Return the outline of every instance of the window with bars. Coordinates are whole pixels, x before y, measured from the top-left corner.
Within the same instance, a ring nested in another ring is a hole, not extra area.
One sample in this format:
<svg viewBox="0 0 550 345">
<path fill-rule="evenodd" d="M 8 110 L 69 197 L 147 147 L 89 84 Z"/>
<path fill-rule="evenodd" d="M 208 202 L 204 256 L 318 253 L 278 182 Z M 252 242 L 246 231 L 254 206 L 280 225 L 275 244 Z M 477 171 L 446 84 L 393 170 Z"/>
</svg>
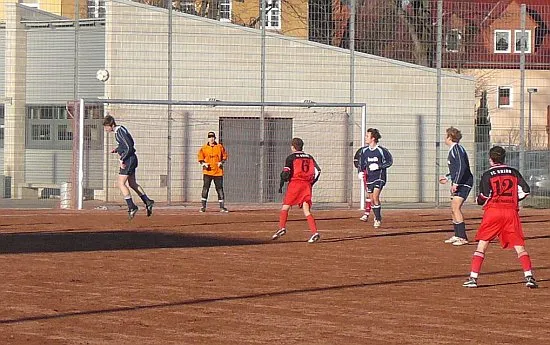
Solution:
<svg viewBox="0 0 550 345">
<path fill-rule="evenodd" d="M 508 108 L 512 106 L 511 93 L 511 87 L 499 87 L 498 90 L 498 107 L 501 108 Z"/>
<path fill-rule="evenodd" d="M 68 150 L 72 149 L 72 141 L 74 137 L 72 129 L 72 124 L 67 117 L 67 112 L 66 107 L 55 105 L 31 105 L 26 107 L 27 119 L 26 149 L 49 149 Z M 102 121 L 104 112 L 102 107 L 91 105 L 85 107 L 85 113 L 84 140 L 87 148 L 96 149 L 100 149 L 103 144 L 103 130 Z"/>
<path fill-rule="evenodd" d="M 232 18 L 231 14 L 232 8 L 232 0 L 220 0 L 220 21 L 229 22 L 231 22 L 231 18 Z"/>
<path fill-rule="evenodd" d="M 280 0 L 265 0 L 265 7 L 266 15 L 265 13 L 266 23 L 266 29 L 281 29 L 281 13 Z M 261 2 L 260 5 L 261 7 Z"/>
<path fill-rule="evenodd" d="M 32 124 L 31 129 L 31 133 L 32 131 L 31 137 L 33 141 L 48 141 L 51 139 L 50 126 L 49 124 Z"/>
<path fill-rule="evenodd" d="M 522 30 L 515 30 L 515 47 L 514 52 L 517 53 L 521 53 L 522 45 L 523 43 L 524 47 L 524 52 L 527 53 L 531 53 L 531 31 L 526 29 L 524 38 L 522 41 Z"/>
<path fill-rule="evenodd" d="M 106 9 L 105 6 L 105 0 L 88 0 L 88 18 L 105 18 Z"/>
<path fill-rule="evenodd" d="M 494 52 L 497 53 L 510 53 L 511 51 L 511 31 L 509 30 L 495 30 L 494 35 Z"/>
<path fill-rule="evenodd" d="M 70 130 L 68 125 L 66 124 L 61 124 L 57 125 L 57 131 L 58 141 L 71 141 L 73 138 L 73 132 Z"/>
</svg>

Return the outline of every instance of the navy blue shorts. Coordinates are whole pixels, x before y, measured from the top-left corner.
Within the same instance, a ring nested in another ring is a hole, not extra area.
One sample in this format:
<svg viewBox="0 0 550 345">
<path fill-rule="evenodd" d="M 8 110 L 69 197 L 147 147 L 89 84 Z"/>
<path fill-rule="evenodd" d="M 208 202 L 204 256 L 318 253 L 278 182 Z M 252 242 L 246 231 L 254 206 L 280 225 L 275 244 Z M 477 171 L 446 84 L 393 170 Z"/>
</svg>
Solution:
<svg viewBox="0 0 550 345">
<path fill-rule="evenodd" d="M 456 192 L 452 193 L 452 196 L 457 196 L 462 198 L 465 200 L 469 196 L 471 189 L 471 187 L 464 185 L 459 185 L 457 188 Z"/>
<path fill-rule="evenodd" d="M 128 157 L 127 157 L 125 161 L 123 162 L 127 165 L 124 169 L 120 167 L 119 174 L 120 175 L 128 175 L 126 176 L 134 175 L 137 167 L 138 165 L 138 160 L 136 155 L 132 155 Z"/>
<path fill-rule="evenodd" d="M 372 193 L 373 193 L 376 188 L 380 189 L 381 192 L 385 184 L 385 182 L 381 180 L 375 180 L 377 181 L 369 182 L 366 185 L 367 193 L 371 194 Z"/>
</svg>

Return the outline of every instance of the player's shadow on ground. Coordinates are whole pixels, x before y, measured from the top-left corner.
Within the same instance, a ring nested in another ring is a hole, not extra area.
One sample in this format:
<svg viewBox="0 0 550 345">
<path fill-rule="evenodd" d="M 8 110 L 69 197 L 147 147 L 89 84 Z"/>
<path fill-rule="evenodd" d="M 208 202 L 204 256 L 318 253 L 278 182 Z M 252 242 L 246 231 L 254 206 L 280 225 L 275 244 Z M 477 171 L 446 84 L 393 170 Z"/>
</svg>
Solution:
<svg viewBox="0 0 550 345">
<path fill-rule="evenodd" d="M 200 305 L 221 302 L 241 301 L 245 300 L 297 295 L 312 293 L 339 291 L 347 289 L 352 289 L 374 287 L 393 285 L 418 284 L 433 284 L 442 281 L 449 281 L 464 278 L 463 274 L 454 274 L 452 275 L 447 275 L 401 279 L 386 280 L 370 282 L 304 288 L 298 289 L 289 289 L 276 291 L 251 293 L 234 296 L 225 296 L 198 298 L 173 302 L 147 304 L 80 311 L 72 311 L 50 315 L 33 315 L 10 318 L 0 318 L 0 324 L 13 324 L 25 322 L 31 322 L 82 316 L 112 314 L 112 313 L 159 309 L 186 306 Z M 524 284 L 523 280 L 489 285 L 482 285 L 481 288 L 486 288 L 504 285 L 515 285 Z M 517 270 L 502 270 L 498 271 L 482 273 L 485 277 L 505 273 L 517 272 Z M 548 269 L 548 266 L 535 268 L 539 271 Z M 548 280 L 539 280 L 540 283 Z"/>
<path fill-rule="evenodd" d="M 428 234 L 447 233 L 453 233 L 448 229 L 436 229 L 417 231 L 413 230 L 409 231 L 390 232 L 392 229 L 385 229 L 383 230 L 377 230 L 376 229 L 377 233 L 370 233 L 362 235 L 350 236 L 343 237 L 339 238 L 322 238 L 322 242 L 343 242 L 348 241 L 368 239 L 372 238 L 389 237 L 413 236 L 418 235 Z M 385 233 L 384 231 L 389 231 Z"/>
<path fill-rule="evenodd" d="M 104 251 L 165 248 L 210 247 L 250 245 L 265 243 L 265 241 L 242 238 L 229 238 L 209 235 L 187 234 L 180 234 L 146 231 L 142 232 L 132 231 L 106 231 L 102 232 L 42 232 L 8 233 L 0 234 L 0 254 L 59 252 Z"/>
</svg>

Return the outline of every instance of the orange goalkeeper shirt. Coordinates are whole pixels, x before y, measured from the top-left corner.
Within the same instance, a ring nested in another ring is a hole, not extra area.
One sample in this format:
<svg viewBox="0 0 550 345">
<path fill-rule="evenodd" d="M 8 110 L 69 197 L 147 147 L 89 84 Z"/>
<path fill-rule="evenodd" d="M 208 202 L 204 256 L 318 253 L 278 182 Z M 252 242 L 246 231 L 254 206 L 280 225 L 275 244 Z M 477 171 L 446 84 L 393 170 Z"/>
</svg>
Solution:
<svg viewBox="0 0 550 345">
<path fill-rule="evenodd" d="M 198 153 L 198 159 L 199 163 L 206 163 L 210 166 L 207 168 L 203 168 L 203 174 L 213 176 L 223 176 L 223 164 L 227 159 L 227 154 L 222 144 L 215 142 L 212 146 L 208 143 L 201 147 Z M 220 167 L 218 163 L 222 163 Z"/>
</svg>

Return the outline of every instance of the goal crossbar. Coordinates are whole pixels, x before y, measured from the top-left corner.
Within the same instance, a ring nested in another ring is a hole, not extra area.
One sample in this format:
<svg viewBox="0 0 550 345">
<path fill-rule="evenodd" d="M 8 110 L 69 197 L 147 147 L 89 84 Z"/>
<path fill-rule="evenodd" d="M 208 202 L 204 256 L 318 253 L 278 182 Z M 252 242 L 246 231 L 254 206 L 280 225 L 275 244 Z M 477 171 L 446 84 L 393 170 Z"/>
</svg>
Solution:
<svg viewBox="0 0 550 345">
<path fill-rule="evenodd" d="M 362 108 L 366 107 L 366 103 L 359 103 L 331 102 L 327 103 L 310 101 L 306 100 L 301 102 L 248 102 L 226 101 L 211 99 L 204 101 L 185 101 L 163 100 L 149 100 L 127 99 L 99 99 L 82 99 L 82 101 L 88 104 L 131 104 L 154 105 L 164 105 L 201 106 L 231 106 L 254 107 L 303 107 L 307 108 L 320 107 L 341 107 Z"/>
</svg>

